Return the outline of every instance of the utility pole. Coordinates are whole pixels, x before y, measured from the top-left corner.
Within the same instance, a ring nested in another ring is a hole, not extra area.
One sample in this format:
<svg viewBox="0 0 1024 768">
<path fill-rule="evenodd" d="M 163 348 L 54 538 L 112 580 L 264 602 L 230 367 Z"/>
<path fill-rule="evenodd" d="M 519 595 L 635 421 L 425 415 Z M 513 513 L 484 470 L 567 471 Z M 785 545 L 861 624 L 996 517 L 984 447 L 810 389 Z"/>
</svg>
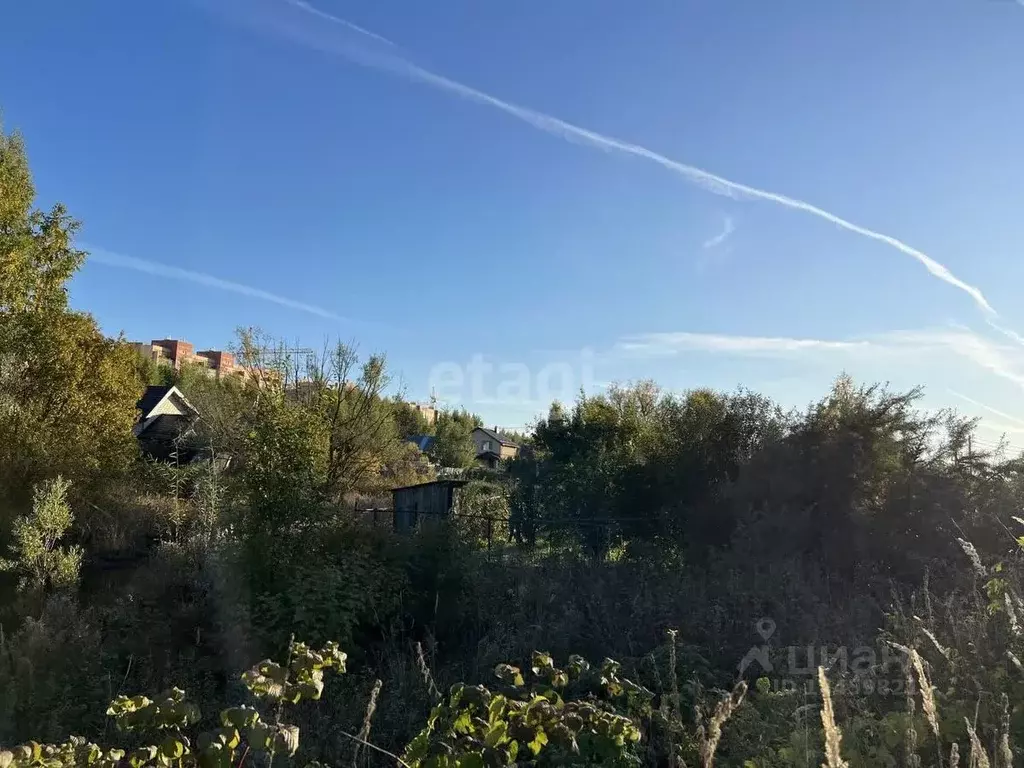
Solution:
<svg viewBox="0 0 1024 768">
<path fill-rule="evenodd" d="M 298 355 L 304 355 L 307 359 L 315 352 L 311 348 L 295 347 L 282 346 L 276 351 L 282 355 L 282 360 L 285 364 L 285 380 L 291 374 L 294 378 L 294 383 L 298 384 L 299 378 L 299 370 Z"/>
<path fill-rule="evenodd" d="M 285 347 L 281 350 L 284 354 L 284 355 L 291 359 L 299 355 L 303 355 L 307 357 L 313 354 L 314 350 L 310 348 L 300 347 Z"/>
</svg>

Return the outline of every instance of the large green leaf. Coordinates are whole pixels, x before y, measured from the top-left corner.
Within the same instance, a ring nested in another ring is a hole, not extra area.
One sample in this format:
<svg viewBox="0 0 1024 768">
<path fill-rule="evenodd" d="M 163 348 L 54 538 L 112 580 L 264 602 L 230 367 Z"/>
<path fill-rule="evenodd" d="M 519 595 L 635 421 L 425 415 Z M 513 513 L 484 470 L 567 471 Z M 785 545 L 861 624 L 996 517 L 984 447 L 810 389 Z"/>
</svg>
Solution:
<svg viewBox="0 0 1024 768">
<path fill-rule="evenodd" d="M 497 746 L 507 738 L 507 732 L 508 728 L 507 723 L 500 721 L 491 726 L 485 735 L 484 740 L 485 745 L 492 748 Z"/>
</svg>

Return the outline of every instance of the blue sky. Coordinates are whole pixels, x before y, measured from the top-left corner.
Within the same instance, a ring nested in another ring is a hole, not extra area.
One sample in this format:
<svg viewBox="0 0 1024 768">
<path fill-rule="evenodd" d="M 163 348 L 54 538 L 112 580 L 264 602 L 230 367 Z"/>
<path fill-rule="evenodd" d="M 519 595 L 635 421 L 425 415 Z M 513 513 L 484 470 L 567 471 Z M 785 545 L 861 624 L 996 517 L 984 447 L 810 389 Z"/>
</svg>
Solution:
<svg viewBox="0 0 1024 768">
<path fill-rule="evenodd" d="M 195 0 L 158 4 L 40 0 L 8 8 L 0 52 L 0 104 L 6 125 L 26 135 L 41 204 L 61 199 L 84 224 L 80 240 L 94 253 L 72 285 L 73 305 L 93 313 L 106 331 L 136 339 L 175 336 L 205 347 L 226 347 L 236 326 L 253 324 L 300 344 L 319 346 L 326 337 L 356 340 L 364 351 L 385 351 L 412 398 L 437 393 L 479 411 L 488 422 L 519 426 L 544 409 L 547 397 L 615 381 L 653 377 L 667 388 L 749 386 L 796 406 L 815 399 L 842 369 L 861 379 L 927 385 L 926 403 L 984 417 L 985 437 L 1024 445 L 1024 349 L 1022 169 L 1024 165 L 1024 5 L 1008 0 L 787 3 L 566 0 L 554 3 Z"/>
</svg>

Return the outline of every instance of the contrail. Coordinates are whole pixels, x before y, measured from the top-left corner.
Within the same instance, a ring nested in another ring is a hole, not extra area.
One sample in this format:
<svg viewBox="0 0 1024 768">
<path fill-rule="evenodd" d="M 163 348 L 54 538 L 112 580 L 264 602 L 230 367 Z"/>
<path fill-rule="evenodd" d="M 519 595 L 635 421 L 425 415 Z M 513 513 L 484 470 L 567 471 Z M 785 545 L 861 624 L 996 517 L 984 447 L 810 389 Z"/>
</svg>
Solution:
<svg viewBox="0 0 1024 768">
<path fill-rule="evenodd" d="M 383 43 L 390 46 L 396 45 L 387 38 L 383 37 L 353 23 L 317 9 L 303 0 L 286 0 L 284 1 L 302 10 L 326 20 L 340 25 L 365 36 Z"/>
<path fill-rule="evenodd" d="M 988 319 L 988 325 L 1017 343 L 1024 346 L 1024 336 L 1010 329 L 1004 327 L 994 322 L 990 319 Z M 1024 0 L 1020 1 L 1024 4 Z"/>
<path fill-rule="evenodd" d="M 1010 422 L 1018 428 L 1024 427 L 1024 420 L 1004 412 L 961 393 L 951 389 L 946 389 L 949 393 L 971 404 L 988 411 Z"/>
<path fill-rule="evenodd" d="M 643 146 L 614 138 L 576 125 L 536 110 L 509 102 L 421 67 L 390 52 L 374 53 L 355 49 L 349 42 L 312 40 L 308 35 L 302 42 L 322 50 L 328 49 L 360 65 L 395 74 L 497 109 L 541 130 L 571 141 L 611 151 L 617 151 L 652 161 L 713 193 L 737 199 L 758 199 L 803 212 L 832 223 L 840 228 L 885 244 L 917 260 L 934 276 L 968 294 L 987 315 L 993 316 L 997 314 L 979 289 L 958 278 L 946 267 L 923 252 L 890 235 L 859 225 L 805 201 L 731 180 L 691 165 L 676 161 Z M 377 35 L 331 14 L 316 9 L 301 0 L 284 0 L 292 6 L 320 19 L 326 19 L 349 28 L 370 39 L 378 39 Z M 272 31 L 298 38 L 302 35 L 285 23 L 273 27 Z M 259 21 L 250 15 L 249 21 Z"/>
<path fill-rule="evenodd" d="M 120 254 L 116 254 L 99 247 L 83 244 L 82 248 L 89 253 L 88 260 L 110 266 L 199 284 L 270 302 L 335 321 L 346 322 L 350 320 L 321 307 L 281 296 L 255 287 L 226 280 L 207 274 L 179 268 Z"/>
<path fill-rule="evenodd" d="M 717 247 L 730 237 L 734 230 L 734 222 L 733 218 L 725 215 L 723 225 L 723 230 L 713 237 L 707 240 L 702 244 L 702 248 L 706 250 Z"/>
<path fill-rule="evenodd" d="M 693 332 L 654 332 L 622 338 L 615 345 L 615 350 L 644 355 L 670 355 L 687 351 L 697 351 L 738 355 L 771 356 L 783 356 L 794 353 L 841 352 L 877 352 L 883 348 L 867 340 L 846 341 L 803 338 L 747 336 Z"/>
</svg>

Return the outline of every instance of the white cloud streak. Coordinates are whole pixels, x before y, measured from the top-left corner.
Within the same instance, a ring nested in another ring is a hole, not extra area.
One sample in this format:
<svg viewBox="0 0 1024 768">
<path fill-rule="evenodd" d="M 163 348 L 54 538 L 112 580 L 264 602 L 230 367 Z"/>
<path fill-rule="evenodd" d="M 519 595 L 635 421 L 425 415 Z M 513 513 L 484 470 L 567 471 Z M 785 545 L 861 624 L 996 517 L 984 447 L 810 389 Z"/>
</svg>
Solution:
<svg viewBox="0 0 1024 768">
<path fill-rule="evenodd" d="M 683 332 L 665 332 L 642 334 L 622 338 L 613 346 L 614 353 L 631 357 L 667 357 L 689 352 L 700 352 L 734 356 L 780 358 L 799 356 L 843 356 L 885 361 L 889 365 L 902 365 L 910 361 L 954 355 L 1024 390 L 1024 351 L 1020 347 L 999 343 L 966 329 L 954 328 L 913 331 L 895 331 L 854 340 L 830 340 L 807 338 L 769 337 Z"/>
<path fill-rule="evenodd" d="M 694 351 L 728 354 L 742 356 L 764 356 L 769 357 L 786 356 L 796 353 L 817 352 L 844 352 L 867 349 L 873 345 L 867 341 L 840 341 L 798 338 L 749 336 L 684 332 L 664 332 L 637 335 L 622 339 L 615 345 L 618 351 L 644 356 L 665 356 Z"/>
<path fill-rule="evenodd" d="M 706 250 L 715 248 L 721 245 L 731 236 L 735 229 L 734 218 L 725 215 L 723 223 L 723 230 L 713 237 L 707 240 L 702 244 L 702 248 Z"/>
<path fill-rule="evenodd" d="M 952 389 L 947 389 L 948 393 L 969 403 L 977 407 L 987 411 L 1006 420 L 1009 424 L 1000 425 L 1004 430 L 1011 424 L 1015 426 L 1006 431 L 1013 431 L 1020 432 L 1024 431 L 1024 420 L 997 409 Z"/>
<path fill-rule="evenodd" d="M 987 321 L 989 326 L 1021 345 L 1024 346 L 1024 336 L 1010 329 L 1004 327 L 994 322 L 989 318 Z"/>
<path fill-rule="evenodd" d="M 269 31 L 287 34 L 294 39 L 316 48 L 336 53 L 360 65 L 395 74 L 503 112 L 538 129 L 572 142 L 635 156 L 653 162 L 710 192 L 735 199 L 761 200 L 814 216 L 847 231 L 884 244 L 918 261 L 934 277 L 966 293 L 987 315 L 995 316 L 996 312 L 980 290 L 954 275 L 948 268 L 925 253 L 892 236 L 855 223 L 803 200 L 731 180 L 694 166 L 674 160 L 638 144 L 621 140 L 590 130 L 536 110 L 509 102 L 462 83 L 435 73 L 390 52 L 369 52 L 343 40 L 326 41 L 320 36 L 302 36 L 301 32 L 282 23 L 269 25 Z M 284 0 L 291 5 L 319 19 L 340 24 L 372 40 L 379 36 L 331 14 L 316 9 L 301 0 Z M 258 23 L 262 20 L 250 13 L 247 21 Z"/>
<path fill-rule="evenodd" d="M 114 253 L 95 246 L 83 245 L 83 249 L 89 252 L 87 262 L 93 262 L 109 266 L 177 280 L 185 281 L 273 303 L 331 320 L 346 322 L 348 319 L 322 307 L 288 298 L 251 286 L 219 278 L 208 274 L 185 269 Z"/>
<path fill-rule="evenodd" d="M 303 0 L 284 0 L 289 4 L 299 9 L 325 20 L 339 25 L 372 39 L 383 43 L 389 46 L 396 46 L 392 41 L 344 19 L 322 11 L 316 8 Z"/>
<path fill-rule="evenodd" d="M 996 421 L 990 419 L 980 421 L 978 425 L 979 429 L 986 429 L 1001 436 L 1009 434 L 1024 434 L 1024 427 Z M 1008 444 L 1008 448 L 1017 452 L 1021 452 L 1021 449 Z M 997 441 L 994 445 L 998 445 Z"/>
<path fill-rule="evenodd" d="M 942 351 L 951 352 L 971 362 L 989 372 L 1024 389 L 1024 354 L 1019 348 L 997 343 L 967 330 L 954 329 L 934 331 L 905 331 L 886 334 L 885 338 L 894 344 L 926 351 Z"/>
</svg>

